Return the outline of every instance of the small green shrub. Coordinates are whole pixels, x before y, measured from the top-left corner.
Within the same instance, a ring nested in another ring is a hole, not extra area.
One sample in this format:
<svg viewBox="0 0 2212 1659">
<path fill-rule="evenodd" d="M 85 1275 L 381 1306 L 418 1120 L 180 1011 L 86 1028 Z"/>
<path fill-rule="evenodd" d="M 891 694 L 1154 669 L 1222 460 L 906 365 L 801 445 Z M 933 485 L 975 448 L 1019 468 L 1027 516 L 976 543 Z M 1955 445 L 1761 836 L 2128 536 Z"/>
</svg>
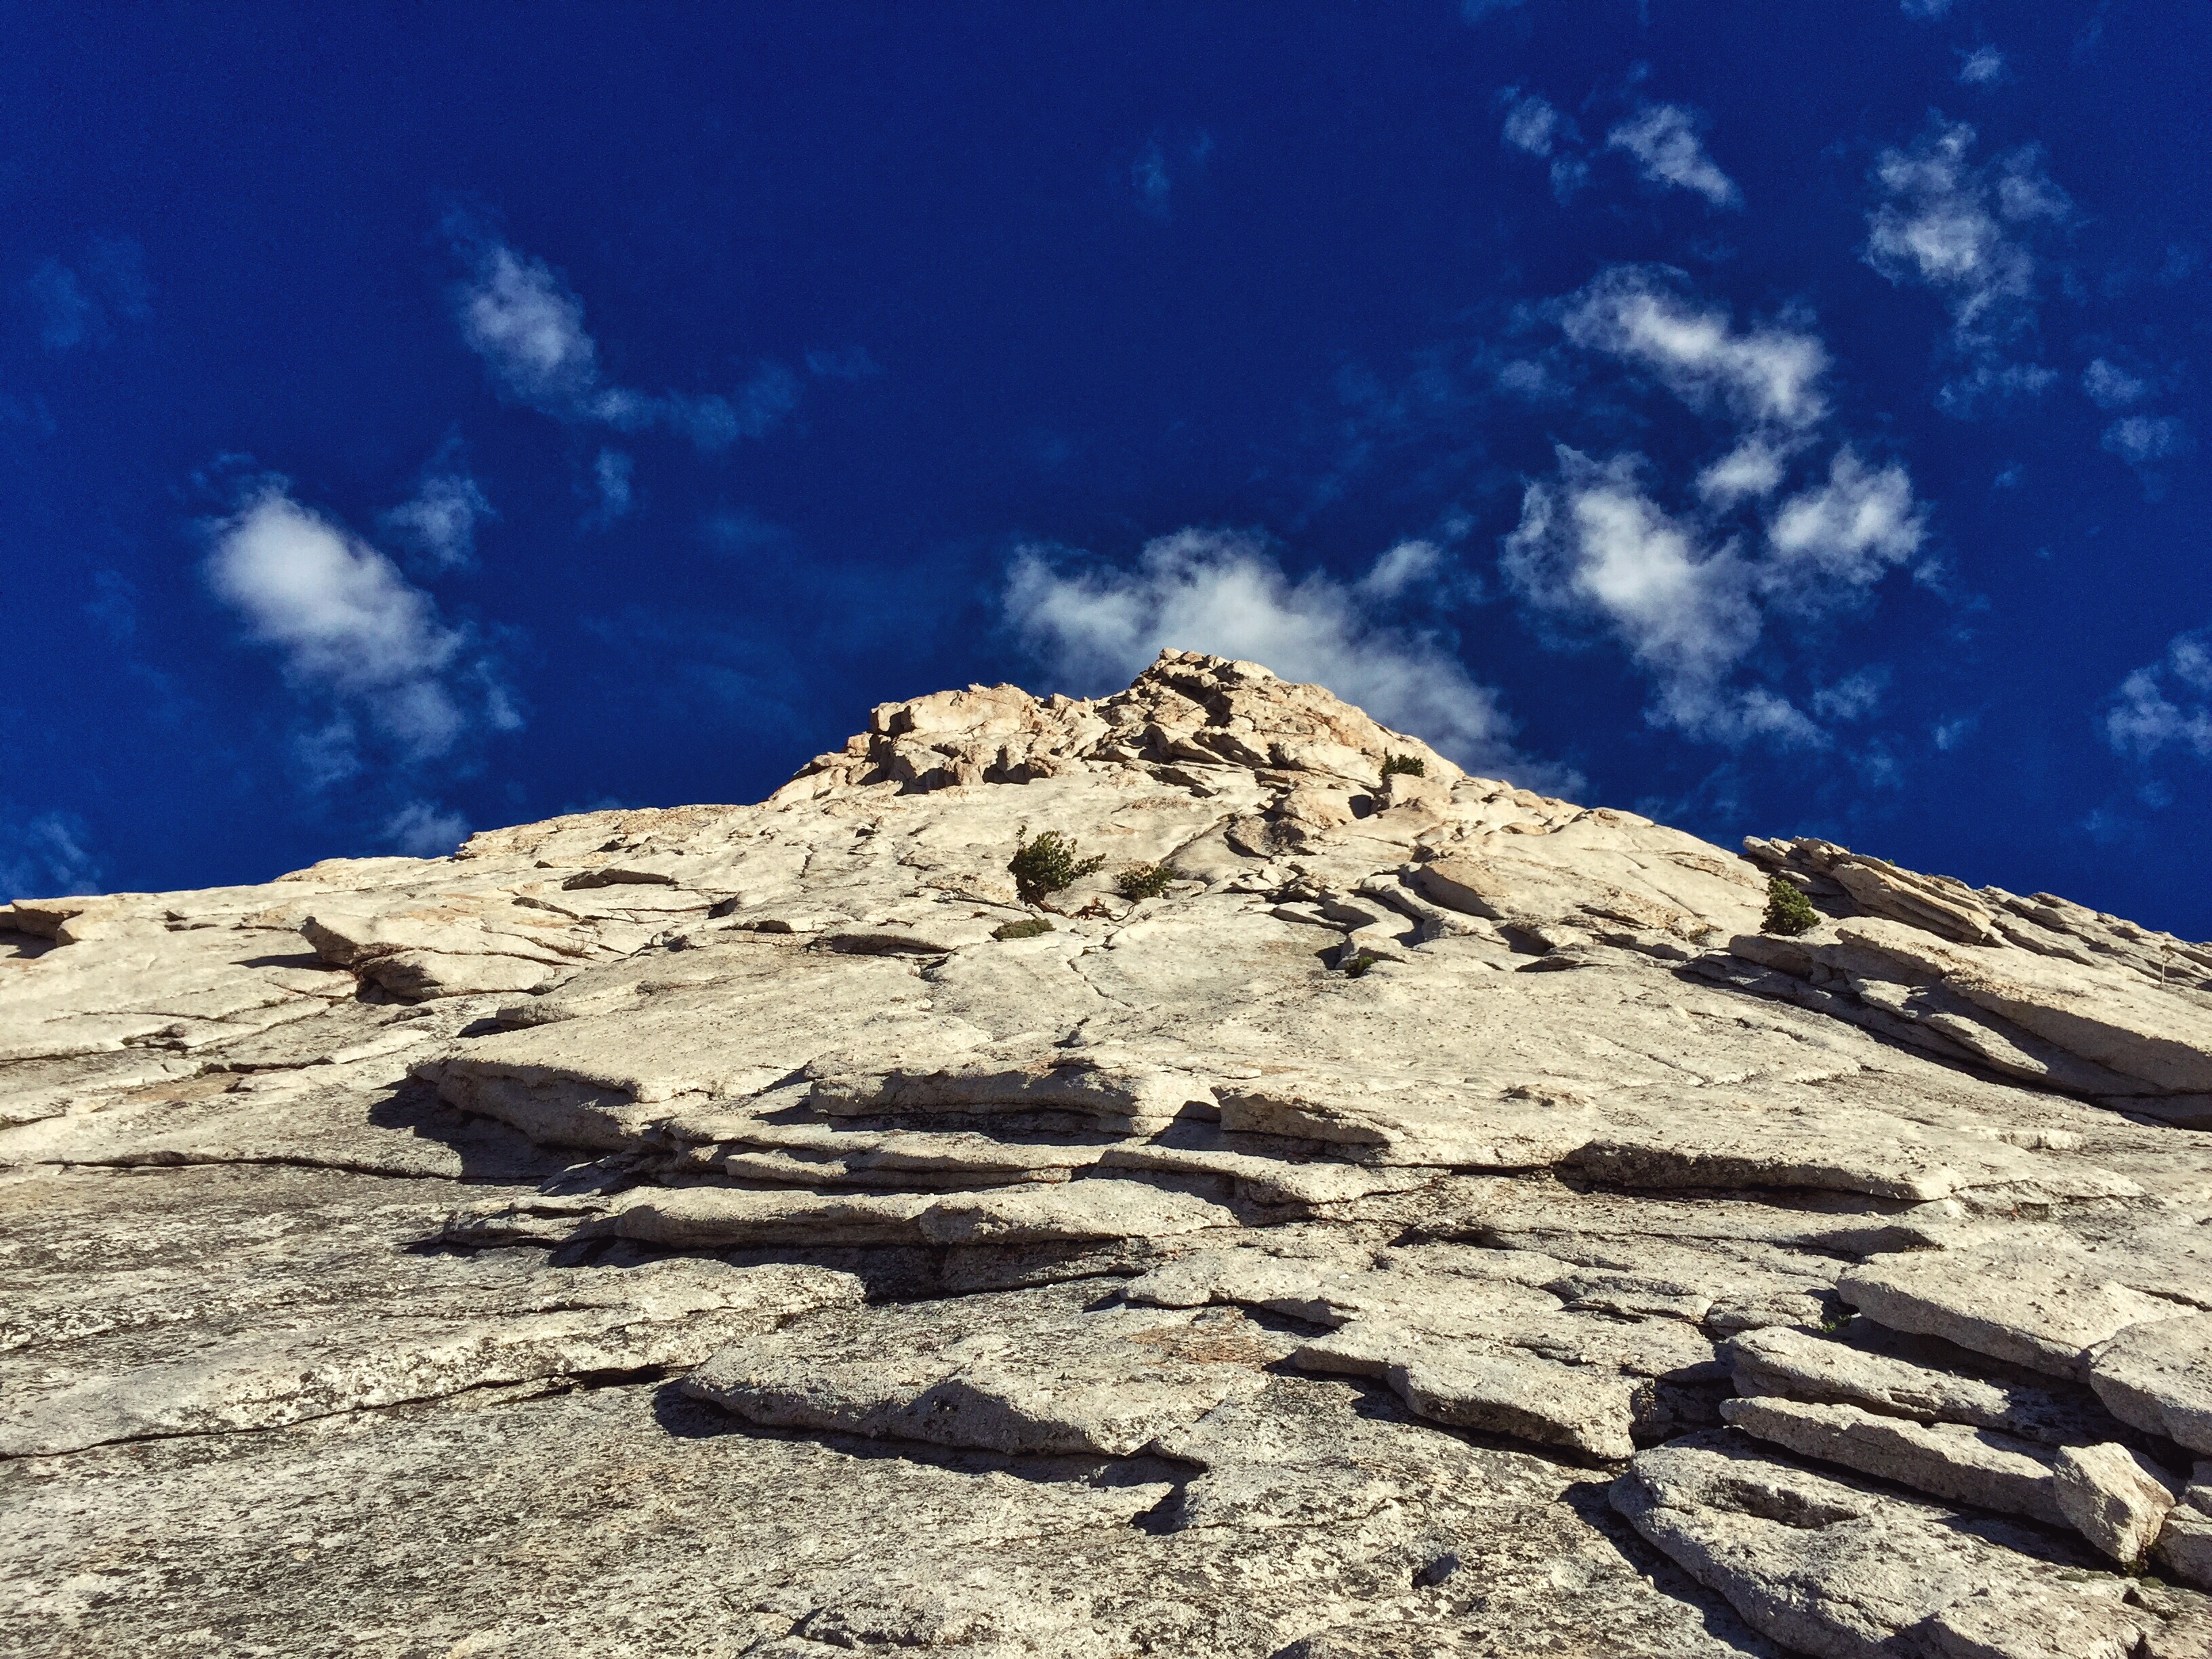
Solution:
<svg viewBox="0 0 2212 1659">
<path fill-rule="evenodd" d="M 1363 977 L 1375 963 L 1382 958 L 1373 951 L 1360 950 L 1340 964 L 1342 971 L 1349 977 Z"/>
<path fill-rule="evenodd" d="M 1824 1316 L 1820 1322 L 1820 1328 L 1825 1334 L 1834 1334 L 1842 1331 L 1858 1316 L 1856 1310 L 1844 1306 L 1831 1312 Z"/>
<path fill-rule="evenodd" d="M 994 929 L 993 937 L 1000 941 L 1032 938 L 1055 932 L 1054 924 L 1046 918 L 1034 917 L 1007 922 Z"/>
<path fill-rule="evenodd" d="M 1033 903 L 1101 869 L 1104 861 L 1102 856 L 1078 860 L 1076 842 L 1048 830 L 1031 840 L 1021 841 L 1008 866 L 1024 902 Z"/>
<path fill-rule="evenodd" d="M 1124 898 L 1133 902 L 1161 896 L 1177 878 L 1176 872 L 1164 865 L 1153 864 L 1138 866 L 1122 872 L 1117 882 L 1118 890 Z"/>
<path fill-rule="evenodd" d="M 1766 933 L 1787 936 L 1802 935 L 1819 925 L 1823 919 L 1799 887 L 1779 875 L 1769 878 L 1767 902 L 1762 926 Z"/>
<path fill-rule="evenodd" d="M 1410 755 L 1390 754 L 1386 756 L 1382 769 L 1382 776 L 1386 780 L 1392 775 L 1402 774 L 1419 777 L 1425 776 L 1425 762 L 1424 758 Z"/>
</svg>

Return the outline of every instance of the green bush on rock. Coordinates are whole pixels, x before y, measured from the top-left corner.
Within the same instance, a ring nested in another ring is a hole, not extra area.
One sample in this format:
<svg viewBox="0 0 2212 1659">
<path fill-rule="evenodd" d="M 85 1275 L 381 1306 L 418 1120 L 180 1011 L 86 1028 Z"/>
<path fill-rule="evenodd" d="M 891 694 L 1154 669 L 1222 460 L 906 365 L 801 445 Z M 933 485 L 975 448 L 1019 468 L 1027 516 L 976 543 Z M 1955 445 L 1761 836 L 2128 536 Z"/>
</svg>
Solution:
<svg viewBox="0 0 2212 1659">
<path fill-rule="evenodd" d="M 1410 755 L 1388 754 L 1382 765 L 1382 777 L 1386 780 L 1392 775 L 1400 774 L 1417 776 L 1425 776 L 1425 761 L 1421 757 Z"/>
<path fill-rule="evenodd" d="M 1124 898 L 1134 902 L 1159 896 L 1164 894 L 1176 878 L 1176 873 L 1164 864 L 1139 865 L 1121 873 L 1117 881 L 1118 890 Z"/>
<path fill-rule="evenodd" d="M 1768 900 L 1762 924 L 1765 932 L 1786 936 L 1802 935 L 1819 925 L 1823 919 L 1799 887 L 1779 875 L 1769 878 Z"/>
<path fill-rule="evenodd" d="M 1076 842 L 1048 830 L 1031 840 L 1022 840 L 1008 866 L 1024 902 L 1035 903 L 1049 894 L 1066 889 L 1079 879 L 1096 872 L 1104 863 L 1103 856 L 1078 860 Z"/>
<path fill-rule="evenodd" d="M 1033 938 L 1053 933 L 1055 929 L 1049 919 L 1033 917 L 1004 923 L 993 930 L 993 938 L 1001 941 Z"/>
</svg>

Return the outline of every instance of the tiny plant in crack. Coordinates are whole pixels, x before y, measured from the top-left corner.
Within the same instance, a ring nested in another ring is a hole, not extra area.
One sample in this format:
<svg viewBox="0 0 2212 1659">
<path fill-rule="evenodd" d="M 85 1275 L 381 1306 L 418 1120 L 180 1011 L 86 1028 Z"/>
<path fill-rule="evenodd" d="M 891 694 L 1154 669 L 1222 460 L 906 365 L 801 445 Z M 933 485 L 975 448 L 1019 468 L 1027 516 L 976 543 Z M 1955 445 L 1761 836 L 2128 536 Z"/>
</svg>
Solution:
<svg viewBox="0 0 2212 1659">
<path fill-rule="evenodd" d="M 1020 939 L 1038 937 L 1055 931 L 1052 921 L 1042 917 L 1032 917 L 1005 923 L 994 929 L 993 937 L 1000 941 Z"/>
<path fill-rule="evenodd" d="M 1122 872 L 1118 878 L 1117 886 L 1121 896 L 1133 902 L 1158 897 L 1164 894 L 1176 878 L 1176 872 L 1164 865 L 1151 864 L 1136 866 Z"/>
<path fill-rule="evenodd" d="M 1822 918 L 1799 887 L 1779 875 L 1769 878 L 1768 898 L 1762 925 L 1765 933 L 1786 936 L 1800 936 L 1819 925 Z"/>
<path fill-rule="evenodd" d="M 1362 977 L 1381 958 L 1376 953 L 1361 949 L 1341 963 L 1341 969 L 1348 977 Z"/>
<path fill-rule="evenodd" d="M 1419 777 L 1425 777 L 1425 762 L 1424 758 L 1411 755 L 1388 754 L 1382 763 L 1382 775 L 1385 780 L 1395 775 L 1404 775 Z"/>
<path fill-rule="evenodd" d="M 1014 877 L 1023 901 L 1032 904 L 1102 868 L 1103 857 L 1078 860 L 1076 841 L 1048 830 L 1031 840 L 1021 840 L 1007 868 Z"/>
</svg>

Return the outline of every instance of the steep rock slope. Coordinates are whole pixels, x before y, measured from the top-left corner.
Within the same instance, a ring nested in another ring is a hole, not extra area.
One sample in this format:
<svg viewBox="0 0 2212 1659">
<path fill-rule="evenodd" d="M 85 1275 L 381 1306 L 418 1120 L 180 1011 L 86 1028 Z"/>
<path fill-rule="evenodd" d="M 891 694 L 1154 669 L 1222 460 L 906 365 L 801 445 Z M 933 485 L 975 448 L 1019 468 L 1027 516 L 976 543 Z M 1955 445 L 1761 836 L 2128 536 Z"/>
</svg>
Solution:
<svg viewBox="0 0 2212 1659">
<path fill-rule="evenodd" d="M 2212 1653 L 2211 1414 L 2212 952 L 2045 896 L 1972 890 L 1811 840 L 1718 849 L 1643 819 L 1480 780 L 1330 696 L 1249 665 L 1170 652 L 1127 692 L 1092 702 L 976 687 L 893 706 L 761 805 L 595 813 L 477 836 L 451 860 L 333 860 L 260 887 L 19 902 L 0 915 L 0 1556 L 10 1651 L 1091 1655 L 1736 1654 L 2166 1656 Z M 1050 831 L 1101 867 L 1025 903 L 1009 855 Z M 1794 939 L 1760 931 L 1770 877 L 1799 885 L 1823 920 Z"/>
</svg>

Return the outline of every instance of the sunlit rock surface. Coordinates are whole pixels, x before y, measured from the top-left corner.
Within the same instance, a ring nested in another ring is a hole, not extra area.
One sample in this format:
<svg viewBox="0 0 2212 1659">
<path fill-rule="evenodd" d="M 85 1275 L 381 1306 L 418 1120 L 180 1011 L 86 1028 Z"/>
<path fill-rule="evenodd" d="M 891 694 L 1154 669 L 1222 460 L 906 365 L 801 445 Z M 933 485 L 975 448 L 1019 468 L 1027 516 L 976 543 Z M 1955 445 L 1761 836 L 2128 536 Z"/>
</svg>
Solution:
<svg viewBox="0 0 2212 1659">
<path fill-rule="evenodd" d="M 1480 780 L 1324 693 L 1248 665 L 1170 652 L 1127 692 L 1091 702 L 978 687 L 877 709 L 867 730 L 761 805 L 595 813 L 477 836 L 452 859 L 332 860 L 257 888 L 18 901 L 0 920 L 0 1553 L 9 1651 L 820 1656 L 857 1650 L 986 1656 L 1823 1655 L 2162 1659 L 2211 1653 L 2212 951 L 2054 898 L 1972 890 L 1808 839 L 1721 849 L 1639 818 Z M 1017 844 L 1050 830 L 1103 867 L 1032 906 L 1006 870 Z M 1824 921 L 1796 939 L 1760 931 L 1770 875 L 1802 887 Z M 1132 902 L 1121 878 L 1159 864 L 1167 890 Z"/>
</svg>

